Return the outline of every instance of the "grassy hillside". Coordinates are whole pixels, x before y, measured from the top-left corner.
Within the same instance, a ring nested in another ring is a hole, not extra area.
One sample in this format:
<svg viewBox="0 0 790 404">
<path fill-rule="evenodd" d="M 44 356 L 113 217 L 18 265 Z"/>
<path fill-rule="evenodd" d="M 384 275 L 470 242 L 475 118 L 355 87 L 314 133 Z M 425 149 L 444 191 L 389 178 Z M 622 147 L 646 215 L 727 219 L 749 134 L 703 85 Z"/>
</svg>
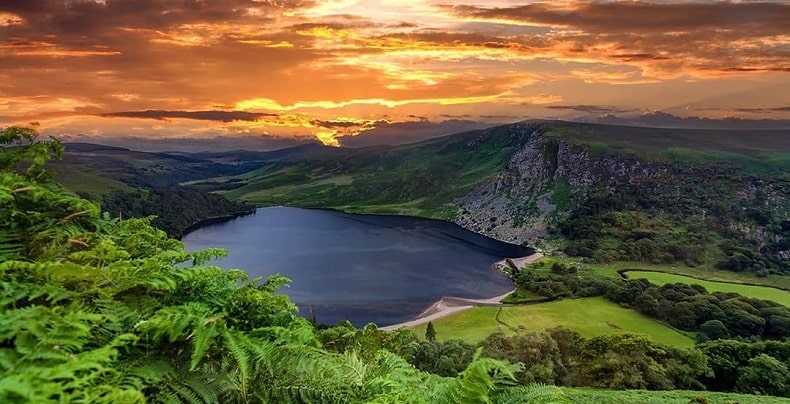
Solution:
<svg viewBox="0 0 790 404">
<path fill-rule="evenodd" d="M 447 204 L 456 198 L 464 195 L 480 184 L 491 179 L 504 169 L 506 162 L 529 135 L 511 132 L 507 126 L 483 131 L 476 131 L 400 146 L 379 146 L 360 149 L 349 149 L 328 153 L 323 157 L 314 155 L 308 160 L 299 159 L 275 164 L 238 176 L 232 189 L 223 193 L 229 198 L 259 205 L 276 205 L 283 204 L 307 207 L 331 207 L 357 212 L 398 213 L 444 218 L 452 216 L 454 210 Z"/>
<path fill-rule="evenodd" d="M 548 126 L 548 135 L 576 143 L 587 145 L 599 152 L 617 152 L 637 155 L 647 159 L 658 159 L 670 161 L 723 161 L 736 162 L 746 168 L 757 170 L 786 170 L 790 168 L 790 137 L 787 130 L 717 130 L 652 128 L 621 126 L 553 121 Z"/>
<path fill-rule="evenodd" d="M 82 194 L 92 199 L 100 199 L 105 196 L 116 191 L 126 192 L 134 190 L 134 188 L 120 181 L 102 176 L 83 169 L 77 169 L 73 167 L 67 167 L 63 166 L 55 174 L 55 179 L 61 183 L 66 187 Z"/>
<path fill-rule="evenodd" d="M 470 342 L 478 342 L 494 332 L 501 331 L 507 334 L 540 331 L 561 326 L 578 332 L 585 337 L 616 334 L 625 332 L 646 334 L 659 343 L 680 346 L 693 346 L 693 339 L 686 335 L 627 308 L 622 307 L 601 297 L 580 299 L 567 299 L 562 301 L 523 306 L 490 307 L 477 307 L 437 320 L 433 322 L 438 339 L 461 339 Z M 417 335 L 425 335 L 426 324 L 412 328 Z"/>
<path fill-rule="evenodd" d="M 790 307 L 790 292 L 771 287 L 749 285 L 708 281 L 685 276 L 658 272 L 638 271 L 628 271 L 629 278 L 637 279 L 644 278 L 655 284 L 660 285 L 671 283 L 677 283 L 696 284 L 702 286 L 709 292 L 726 292 L 737 293 L 744 296 L 760 299 L 770 300 L 784 305 Z"/>
<path fill-rule="evenodd" d="M 260 166 L 259 158 L 262 153 L 213 153 L 199 156 L 138 152 L 122 148 L 80 143 L 66 145 L 64 158 L 53 165 L 55 178 L 68 188 L 83 196 L 100 202 L 103 210 L 115 217 L 140 217 L 152 215 L 158 216 L 153 223 L 173 237 L 179 237 L 191 226 L 208 219 L 235 215 L 249 211 L 250 207 L 228 200 L 220 195 L 211 194 L 199 189 L 179 186 L 180 181 L 224 174 L 237 174 Z"/>
<path fill-rule="evenodd" d="M 507 160 L 521 143 L 528 139 L 528 134 L 516 135 L 511 124 L 500 127 L 437 138 L 418 143 L 398 146 L 381 146 L 332 152 L 326 151 L 314 153 L 308 161 L 298 154 L 279 159 L 276 164 L 235 177 L 232 190 L 226 192 L 226 196 L 260 205 L 291 204 L 310 207 L 323 206 L 389 213 L 398 211 L 400 207 L 409 212 L 422 210 L 426 214 L 437 213 L 436 208 L 453 200 L 502 171 Z M 573 123 L 557 121 L 536 121 L 550 137 L 588 146 L 593 150 L 604 153 L 631 154 L 648 159 L 664 161 L 734 161 L 744 163 L 744 169 L 779 171 L 790 168 L 790 137 L 780 131 L 731 131 L 659 129 Z M 230 178 L 220 178 L 215 180 L 221 183 Z"/>
</svg>

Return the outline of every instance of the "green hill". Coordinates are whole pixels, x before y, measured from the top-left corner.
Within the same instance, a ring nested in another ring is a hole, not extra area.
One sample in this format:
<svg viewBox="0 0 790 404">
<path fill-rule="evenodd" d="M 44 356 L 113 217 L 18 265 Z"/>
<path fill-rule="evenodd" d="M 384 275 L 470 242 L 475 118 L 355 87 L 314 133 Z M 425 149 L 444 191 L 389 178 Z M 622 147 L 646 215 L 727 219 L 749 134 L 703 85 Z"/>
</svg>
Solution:
<svg viewBox="0 0 790 404">
<path fill-rule="evenodd" d="M 275 161 L 264 161 L 262 168 L 236 176 L 226 176 L 190 183 L 216 190 L 231 199 L 262 206 L 277 205 L 336 208 L 348 211 L 414 215 L 445 219 L 494 238 L 541 247 L 596 262 L 629 261 L 711 267 L 766 276 L 790 271 L 790 135 L 785 131 L 750 131 L 655 129 L 545 121 L 534 121 L 463 133 L 408 145 L 332 150 L 314 150 L 308 155 L 295 153 Z"/>
</svg>

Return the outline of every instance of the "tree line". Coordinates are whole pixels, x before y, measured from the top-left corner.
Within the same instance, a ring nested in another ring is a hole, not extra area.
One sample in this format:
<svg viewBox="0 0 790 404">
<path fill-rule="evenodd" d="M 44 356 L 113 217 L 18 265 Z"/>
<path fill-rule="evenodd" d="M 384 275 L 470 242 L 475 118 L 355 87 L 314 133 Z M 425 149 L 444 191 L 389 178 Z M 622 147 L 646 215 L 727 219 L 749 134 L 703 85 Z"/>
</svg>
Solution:
<svg viewBox="0 0 790 404">
<path fill-rule="evenodd" d="M 549 273 L 530 270 L 523 270 L 514 275 L 514 280 L 522 288 L 550 298 L 563 298 L 604 296 L 615 303 L 635 309 L 641 313 L 682 330 L 696 332 L 698 342 L 727 338 L 741 338 L 753 340 L 781 339 L 790 336 L 790 308 L 771 301 L 750 298 L 734 293 L 717 292 L 709 293 L 702 286 L 677 283 L 658 286 L 645 279 L 614 279 L 583 274 L 573 267 L 568 267 L 561 263 L 554 263 Z"/>
</svg>

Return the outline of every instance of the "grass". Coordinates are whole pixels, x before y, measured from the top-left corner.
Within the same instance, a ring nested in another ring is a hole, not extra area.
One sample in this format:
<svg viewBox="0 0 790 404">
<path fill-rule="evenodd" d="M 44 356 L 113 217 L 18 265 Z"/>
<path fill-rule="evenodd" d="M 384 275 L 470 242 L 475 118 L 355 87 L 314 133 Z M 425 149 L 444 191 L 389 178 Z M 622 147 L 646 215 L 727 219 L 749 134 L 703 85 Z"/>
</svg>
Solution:
<svg viewBox="0 0 790 404">
<path fill-rule="evenodd" d="M 433 322 L 438 339 L 458 338 L 474 343 L 480 341 L 489 335 L 498 331 L 510 334 L 517 332 L 534 332 L 561 326 L 577 331 L 583 336 L 590 337 L 628 332 L 646 334 L 659 343 L 681 346 L 692 346 L 694 341 L 689 336 L 629 309 L 624 308 L 601 297 L 572 299 L 533 305 L 513 306 L 502 307 L 499 317 L 504 325 L 496 321 L 498 307 L 477 307 L 437 320 Z M 424 336 L 426 324 L 412 328 L 418 336 Z"/>
<path fill-rule="evenodd" d="M 790 402 L 787 398 L 730 393 L 679 390 L 665 391 L 630 390 L 601 390 L 581 388 L 562 388 L 571 403 L 621 404 L 630 404 L 634 403 L 647 404 L 687 404 L 695 397 L 703 397 L 708 401 L 699 401 L 711 404 L 777 404 Z"/>
<path fill-rule="evenodd" d="M 547 123 L 549 135 L 578 143 L 585 144 L 600 152 L 637 154 L 643 157 L 686 161 L 709 160 L 736 160 L 736 163 L 753 168 L 786 168 L 790 158 L 789 154 L 776 151 L 790 149 L 790 140 L 782 130 L 731 130 L 713 129 L 709 130 L 689 129 L 667 129 L 553 121 Z"/>
<path fill-rule="evenodd" d="M 628 271 L 628 276 L 633 279 L 644 278 L 657 285 L 663 285 L 669 283 L 676 283 L 697 284 L 703 286 L 708 292 L 733 292 L 748 297 L 773 301 L 784 305 L 790 307 L 790 292 L 770 287 L 716 282 L 697 279 L 691 277 L 680 275 L 656 272 L 638 271 Z"/>
<path fill-rule="evenodd" d="M 512 155 L 525 140 L 511 134 L 507 126 L 482 131 L 474 131 L 443 138 L 426 140 L 418 143 L 388 147 L 384 146 L 334 151 L 306 160 L 283 161 L 234 178 L 239 186 L 222 193 L 229 198 L 240 200 L 260 206 L 283 205 L 310 207 L 329 207 L 360 213 L 404 214 L 446 219 L 455 214 L 455 210 L 449 207 L 452 201 L 464 195 L 501 172 Z"/>
<path fill-rule="evenodd" d="M 596 274 L 609 277 L 619 277 L 617 271 L 626 269 L 636 271 L 642 270 L 651 271 L 656 271 L 671 274 L 679 275 L 696 279 L 714 282 L 729 282 L 770 286 L 790 291 L 790 276 L 785 276 L 773 274 L 766 277 L 758 277 L 752 274 L 721 270 L 707 266 L 691 267 L 680 265 L 661 264 L 659 265 L 640 262 L 618 262 L 604 265 L 582 264 L 575 264 L 583 269 L 587 269 L 592 271 Z"/>
<path fill-rule="evenodd" d="M 133 188 L 121 182 L 94 174 L 89 172 L 71 168 L 59 166 L 55 172 L 55 179 L 67 188 L 76 192 L 81 192 L 86 193 L 93 198 L 99 198 L 116 190 L 125 191 L 131 191 Z"/>
</svg>

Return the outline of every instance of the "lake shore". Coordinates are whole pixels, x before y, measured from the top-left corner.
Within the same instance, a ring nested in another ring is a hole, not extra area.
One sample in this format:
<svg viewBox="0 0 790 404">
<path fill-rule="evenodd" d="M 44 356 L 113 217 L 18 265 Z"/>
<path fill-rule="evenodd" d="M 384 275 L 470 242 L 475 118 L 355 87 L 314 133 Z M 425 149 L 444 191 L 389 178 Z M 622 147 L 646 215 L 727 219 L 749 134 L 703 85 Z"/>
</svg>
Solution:
<svg viewBox="0 0 790 404">
<path fill-rule="evenodd" d="M 516 288 L 514 286 L 513 290 L 501 295 L 486 299 L 471 299 L 452 297 L 444 297 L 429 307 L 412 320 L 379 328 L 383 330 L 389 331 L 417 326 L 435 320 L 478 306 L 500 305 L 502 299 L 515 292 Z M 508 258 L 495 263 L 494 267 L 501 270 L 510 266 L 509 261 L 516 265 L 518 269 L 543 257 L 542 253 L 535 253 L 526 257 L 512 258 Z"/>
</svg>

